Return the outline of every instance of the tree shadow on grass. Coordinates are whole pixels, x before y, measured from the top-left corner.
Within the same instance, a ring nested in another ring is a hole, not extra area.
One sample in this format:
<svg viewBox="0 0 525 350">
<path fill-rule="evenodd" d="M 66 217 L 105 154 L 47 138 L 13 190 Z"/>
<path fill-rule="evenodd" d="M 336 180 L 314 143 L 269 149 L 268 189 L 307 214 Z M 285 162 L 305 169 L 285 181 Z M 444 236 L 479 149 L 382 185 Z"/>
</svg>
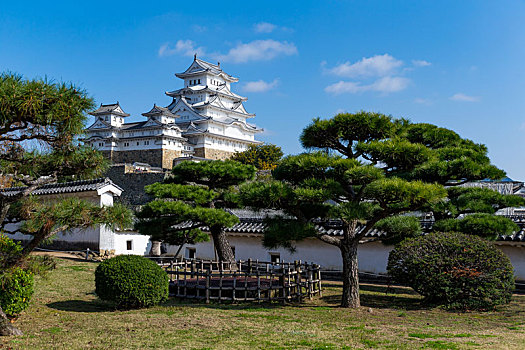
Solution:
<svg viewBox="0 0 525 350">
<path fill-rule="evenodd" d="M 261 303 L 253 302 L 245 302 L 239 301 L 234 303 L 232 302 L 227 302 L 219 303 L 215 301 L 210 302 L 210 304 L 206 304 L 202 301 L 196 301 L 181 299 L 174 297 L 170 297 L 169 300 L 161 304 L 161 306 L 174 307 L 204 308 L 224 310 L 253 310 L 274 309 L 278 309 L 284 307 L 288 305 L 293 305 L 295 304 L 288 303 L 284 304 L 279 302 L 259 302 Z"/>
<path fill-rule="evenodd" d="M 360 284 L 360 293 L 361 305 L 364 307 L 368 307 L 384 309 L 421 310 L 425 310 L 433 308 L 434 306 L 426 304 L 421 297 L 411 290 L 403 287 L 382 285 L 378 285 Z M 341 302 L 342 295 L 339 291 L 337 294 L 328 295 L 321 297 L 321 300 L 331 305 L 338 306 Z M 341 285 L 334 285 L 330 286 L 325 283 L 323 286 L 328 287 L 341 287 Z"/>
<path fill-rule="evenodd" d="M 76 312 L 90 312 L 88 313 L 97 312 L 112 312 L 116 310 L 114 306 L 110 303 L 105 302 L 100 300 L 87 301 L 83 300 L 69 300 L 65 301 L 61 301 L 45 304 L 50 308 L 63 311 Z"/>
</svg>

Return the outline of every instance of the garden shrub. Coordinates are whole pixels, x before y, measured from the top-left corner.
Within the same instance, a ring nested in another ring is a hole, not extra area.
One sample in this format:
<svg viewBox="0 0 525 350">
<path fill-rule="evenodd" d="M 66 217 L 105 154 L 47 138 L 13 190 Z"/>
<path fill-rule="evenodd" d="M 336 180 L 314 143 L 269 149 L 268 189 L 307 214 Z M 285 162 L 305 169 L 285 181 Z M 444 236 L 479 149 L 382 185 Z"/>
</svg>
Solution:
<svg viewBox="0 0 525 350">
<path fill-rule="evenodd" d="M 14 317 L 23 311 L 29 304 L 33 291 L 33 274 L 21 267 L 6 268 L 7 262 L 17 257 L 22 251 L 22 246 L 5 235 L 0 232 L 0 306 L 7 316 Z"/>
<path fill-rule="evenodd" d="M 30 255 L 24 263 L 24 269 L 31 272 L 35 275 L 45 276 L 50 271 L 55 269 L 57 264 L 56 260 L 54 257 L 47 255 Z"/>
<path fill-rule="evenodd" d="M 3 268 L 7 262 L 11 259 L 16 257 L 21 254 L 23 249 L 20 243 L 15 242 L 10 238 L 0 232 L 0 268 Z"/>
<path fill-rule="evenodd" d="M 435 232 L 422 237 L 408 239 L 402 242 L 391 251 L 388 261 L 388 272 L 395 281 L 411 287 L 429 302 L 439 304 L 452 309 L 487 309 L 492 308 L 496 305 L 510 302 L 514 283 L 513 268 L 508 257 L 491 243 L 486 241 L 479 237 L 456 233 L 443 233 Z"/>
<path fill-rule="evenodd" d="M 0 305 L 7 316 L 13 317 L 19 314 L 28 307 L 32 295 L 34 291 L 33 286 L 33 274 L 19 267 L 9 268 L 0 272 Z"/>
<path fill-rule="evenodd" d="M 137 308 L 153 306 L 167 299 L 169 283 L 167 273 L 153 261 L 143 257 L 134 255 L 122 255 L 106 260 L 99 264 L 95 272 L 96 293 L 101 299 L 116 303 L 118 308 Z"/>
</svg>

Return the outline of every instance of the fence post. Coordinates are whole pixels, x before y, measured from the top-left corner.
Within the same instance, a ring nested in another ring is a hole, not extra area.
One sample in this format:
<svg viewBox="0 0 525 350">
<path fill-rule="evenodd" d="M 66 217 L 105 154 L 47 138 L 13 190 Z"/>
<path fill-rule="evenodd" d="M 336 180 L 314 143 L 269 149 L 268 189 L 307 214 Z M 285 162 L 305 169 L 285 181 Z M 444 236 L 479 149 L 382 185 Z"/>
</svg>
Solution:
<svg viewBox="0 0 525 350">
<path fill-rule="evenodd" d="M 205 284 L 206 288 L 205 292 L 206 300 L 206 304 L 209 304 L 210 302 L 210 285 L 211 271 L 209 268 L 206 272 L 206 280 Z"/>
</svg>

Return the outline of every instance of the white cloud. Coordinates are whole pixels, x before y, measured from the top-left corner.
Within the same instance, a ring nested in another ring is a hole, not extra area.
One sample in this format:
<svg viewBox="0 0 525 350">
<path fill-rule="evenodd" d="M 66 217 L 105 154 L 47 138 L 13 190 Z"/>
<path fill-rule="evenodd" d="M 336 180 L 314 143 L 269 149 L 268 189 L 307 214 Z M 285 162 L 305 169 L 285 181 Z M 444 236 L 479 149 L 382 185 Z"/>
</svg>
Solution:
<svg viewBox="0 0 525 350">
<path fill-rule="evenodd" d="M 387 54 L 382 55 L 377 55 L 367 58 L 363 58 L 359 61 L 352 63 L 348 61 L 332 68 L 327 70 L 328 72 L 342 77 L 379 77 L 390 75 L 398 68 L 403 65 L 403 61 L 395 59 L 392 55 Z"/>
<path fill-rule="evenodd" d="M 334 84 L 327 86 L 325 89 L 326 92 L 338 95 L 344 93 L 357 93 L 369 91 L 373 91 L 377 92 L 388 93 L 397 92 L 405 89 L 410 84 L 410 79 L 402 77 L 395 77 L 387 76 L 381 78 L 370 84 L 362 84 L 361 82 L 347 81 L 340 81 Z"/>
<path fill-rule="evenodd" d="M 285 41 L 277 41 L 270 39 L 266 40 L 257 40 L 247 43 L 240 43 L 229 51 L 227 54 L 217 54 L 215 55 L 220 61 L 238 63 L 245 63 L 251 61 L 257 61 L 270 60 L 280 55 L 290 56 L 299 53 L 296 47 L 293 43 L 289 43 Z"/>
<path fill-rule="evenodd" d="M 270 90 L 274 88 L 279 84 L 279 80 L 275 78 L 272 82 L 268 82 L 261 80 L 256 81 L 248 82 L 243 86 L 243 90 L 247 92 L 265 92 Z"/>
<path fill-rule="evenodd" d="M 464 102 L 476 102 L 480 101 L 480 97 L 476 96 L 471 96 L 461 93 L 457 93 L 455 94 L 449 98 L 450 100 Z"/>
<path fill-rule="evenodd" d="M 173 48 L 170 43 L 166 43 L 162 45 L 159 49 L 158 54 L 161 57 L 171 56 L 176 54 L 180 54 L 186 56 L 191 56 L 195 54 L 201 56 L 205 54 L 205 50 L 204 47 L 196 47 L 196 43 L 191 40 L 178 40 Z"/>
<path fill-rule="evenodd" d="M 418 67 L 424 67 L 432 65 L 432 63 L 425 60 L 412 60 L 412 62 L 413 66 Z"/>
<path fill-rule="evenodd" d="M 396 77 L 386 76 L 369 85 L 371 90 L 386 93 L 397 92 L 403 90 L 408 87 L 410 81 L 408 78 L 400 77 Z"/>
<path fill-rule="evenodd" d="M 356 93 L 362 91 L 364 91 L 364 87 L 358 82 L 350 82 L 340 81 L 338 82 L 333 84 L 326 87 L 325 90 L 326 92 L 334 94 L 351 93 Z"/>
<path fill-rule="evenodd" d="M 275 30 L 277 26 L 271 23 L 265 22 L 259 22 L 261 23 L 256 23 L 254 26 L 254 31 L 257 33 L 270 33 Z"/>
</svg>

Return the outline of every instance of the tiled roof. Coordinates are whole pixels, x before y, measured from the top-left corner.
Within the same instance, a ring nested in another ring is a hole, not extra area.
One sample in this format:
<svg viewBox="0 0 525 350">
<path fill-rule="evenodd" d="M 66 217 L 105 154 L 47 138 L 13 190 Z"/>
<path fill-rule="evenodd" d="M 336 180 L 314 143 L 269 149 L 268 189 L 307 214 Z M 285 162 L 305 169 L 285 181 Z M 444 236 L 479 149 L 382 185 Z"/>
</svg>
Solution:
<svg viewBox="0 0 525 350">
<path fill-rule="evenodd" d="M 171 117 L 178 117 L 169 110 L 169 109 L 165 107 L 157 106 L 155 103 L 154 105 L 150 111 L 141 114 L 144 116 L 150 116 L 163 115 Z"/>
<path fill-rule="evenodd" d="M 264 233 L 266 226 L 263 220 L 267 217 L 273 217 L 284 214 L 280 211 L 274 210 L 267 210 L 258 212 L 247 209 L 228 209 L 227 211 L 239 218 L 240 222 L 229 228 L 225 228 L 225 232 L 233 233 L 260 234 Z M 334 236 L 342 237 L 343 233 L 340 220 L 330 220 L 328 221 L 319 221 L 315 222 L 315 227 L 319 233 Z M 525 217 L 520 217 L 521 222 L 516 222 L 517 218 L 511 217 L 518 225 L 523 226 L 519 231 L 507 236 L 501 235 L 497 237 L 496 241 L 517 242 L 525 242 Z M 377 238 L 386 236 L 385 232 L 375 229 L 373 229 L 364 236 L 367 238 Z M 422 227 L 427 229 L 431 227 L 431 222 L 427 221 L 421 221 Z M 364 225 L 357 228 L 360 230 L 364 229 Z M 209 229 L 205 227 L 204 230 Z"/>
<path fill-rule="evenodd" d="M 98 115 L 109 114 L 113 114 L 122 116 L 126 117 L 130 115 L 126 113 L 118 111 L 117 109 L 118 109 L 122 110 L 118 102 L 117 103 L 111 104 L 101 104 L 99 108 L 95 111 L 88 113 L 95 116 Z"/>
<path fill-rule="evenodd" d="M 521 230 L 510 235 L 505 236 L 501 235 L 500 234 L 496 240 L 499 241 L 525 242 L 525 228 L 521 228 Z"/>
<path fill-rule="evenodd" d="M 96 178 L 98 179 L 86 180 L 75 181 L 60 183 L 50 184 L 42 186 L 36 190 L 31 193 L 37 195 L 45 195 L 67 193 L 82 192 L 91 191 L 95 191 L 103 187 L 108 185 L 112 185 L 121 190 L 121 188 L 115 184 L 108 178 Z M 13 196 L 17 194 L 26 187 L 13 187 L 11 188 L 2 189 L 1 192 L 4 196 Z"/>
</svg>

